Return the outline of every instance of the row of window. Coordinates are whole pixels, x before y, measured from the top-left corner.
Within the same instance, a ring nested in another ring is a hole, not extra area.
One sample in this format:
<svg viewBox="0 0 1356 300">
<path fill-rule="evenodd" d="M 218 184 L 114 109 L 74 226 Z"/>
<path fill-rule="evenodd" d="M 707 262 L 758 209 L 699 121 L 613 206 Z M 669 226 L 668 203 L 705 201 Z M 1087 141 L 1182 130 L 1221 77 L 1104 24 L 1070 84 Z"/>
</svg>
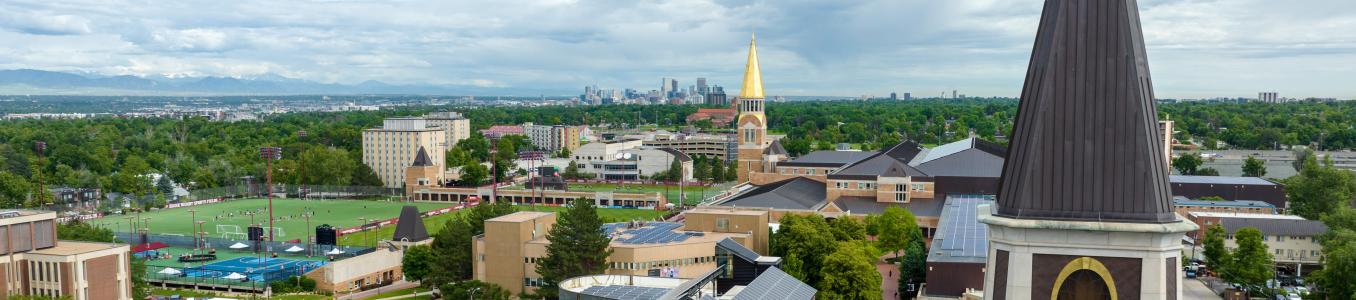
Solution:
<svg viewBox="0 0 1356 300">
<path fill-rule="evenodd" d="M 1278 258 L 1282 257 L 1304 259 L 1311 257 L 1317 258 L 1320 257 L 1320 250 L 1308 250 L 1282 249 L 1275 249 L 1274 257 Z"/>
<path fill-rule="evenodd" d="M 715 256 L 704 256 L 698 257 L 644 262 L 609 262 L 609 269 L 620 270 L 647 270 L 651 269 L 681 266 L 695 264 L 703 264 L 715 262 Z"/>
</svg>

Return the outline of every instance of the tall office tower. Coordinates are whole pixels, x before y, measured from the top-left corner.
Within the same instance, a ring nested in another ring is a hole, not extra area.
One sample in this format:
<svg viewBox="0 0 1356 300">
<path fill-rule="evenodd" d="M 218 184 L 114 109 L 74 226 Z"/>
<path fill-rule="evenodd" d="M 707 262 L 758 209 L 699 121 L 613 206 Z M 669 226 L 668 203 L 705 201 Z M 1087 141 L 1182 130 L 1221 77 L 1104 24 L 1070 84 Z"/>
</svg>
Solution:
<svg viewBox="0 0 1356 300">
<path fill-rule="evenodd" d="M 890 100 L 898 100 L 897 93 L 893 92 L 891 92 L 890 95 Z"/>
<path fill-rule="evenodd" d="M 912 97 L 911 93 L 907 93 L 907 92 L 903 94 L 903 99 L 907 101 L 912 99 Z"/>
<path fill-rule="evenodd" d="M 371 168 L 382 180 L 387 188 L 401 188 L 404 182 L 405 169 L 413 164 L 418 149 L 428 149 L 428 153 L 433 163 L 440 166 L 444 163 L 447 133 L 444 129 L 428 126 L 428 121 L 421 117 L 386 118 L 381 128 L 365 129 L 362 134 L 362 140 L 363 162 Z"/>
<path fill-rule="evenodd" d="M 953 90 L 952 93 L 952 98 L 955 99 L 959 99 L 958 95 L 958 91 L 957 90 Z"/>
<path fill-rule="evenodd" d="M 736 130 L 738 137 L 738 169 L 737 182 L 747 182 L 751 172 L 763 172 L 763 154 L 769 143 L 766 135 L 767 127 L 767 120 L 764 110 L 764 94 L 756 48 L 756 39 L 751 39 L 743 84 L 738 99 L 739 103 Z"/>
<path fill-rule="evenodd" d="M 1279 97 L 1277 92 L 1260 92 L 1258 98 L 1259 102 L 1268 103 L 1280 103 Z"/>
<path fill-rule="evenodd" d="M 698 77 L 696 80 L 696 88 L 698 93 L 705 94 L 709 92 L 706 81 L 706 78 L 702 77 Z"/>
<path fill-rule="evenodd" d="M 705 98 L 706 104 L 710 105 L 723 106 L 727 106 L 730 104 L 728 100 L 727 95 L 720 86 L 710 86 L 711 91 L 707 93 Z"/>
<path fill-rule="evenodd" d="M 1175 214 L 1162 144 L 1136 0 L 1047 0 L 1038 31 L 995 204 L 979 206 L 978 219 L 987 225 L 989 245 L 984 284 L 985 300 L 1067 299 L 1135 299 L 1182 300 L 1183 233 L 1198 229 L 1196 225 Z"/>
<path fill-rule="evenodd" d="M 663 97 L 668 97 L 669 94 L 673 91 L 670 87 L 669 81 L 672 80 L 666 77 L 662 77 L 664 78 L 661 78 L 661 87 L 659 91 L 660 96 Z"/>
</svg>

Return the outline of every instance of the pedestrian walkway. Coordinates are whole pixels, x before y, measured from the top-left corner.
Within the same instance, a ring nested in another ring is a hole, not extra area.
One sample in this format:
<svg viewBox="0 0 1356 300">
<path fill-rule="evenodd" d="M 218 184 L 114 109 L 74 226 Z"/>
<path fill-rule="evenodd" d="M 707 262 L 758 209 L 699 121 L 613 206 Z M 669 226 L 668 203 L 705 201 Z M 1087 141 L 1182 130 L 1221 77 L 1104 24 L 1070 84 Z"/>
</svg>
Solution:
<svg viewBox="0 0 1356 300">
<path fill-rule="evenodd" d="M 887 258 L 893 257 L 893 254 L 886 254 L 878 259 L 875 263 L 878 273 L 880 273 L 882 280 L 881 287 L 882 299 L 901 299 L 898 295 L 898 284 L 900 273 L 897 264 L 888 263 L 884 260 Z"/>
<path fill-rule="evenodd" d="M 343 300 L 353 300 L 366 299 L 377 295 L 381 293 L 418 287 L 418 283 L 411 282 L 400 280 L 389 285 L 365 291 L 357 292 L 337 297 L 336 299 Z"/>
</svg>

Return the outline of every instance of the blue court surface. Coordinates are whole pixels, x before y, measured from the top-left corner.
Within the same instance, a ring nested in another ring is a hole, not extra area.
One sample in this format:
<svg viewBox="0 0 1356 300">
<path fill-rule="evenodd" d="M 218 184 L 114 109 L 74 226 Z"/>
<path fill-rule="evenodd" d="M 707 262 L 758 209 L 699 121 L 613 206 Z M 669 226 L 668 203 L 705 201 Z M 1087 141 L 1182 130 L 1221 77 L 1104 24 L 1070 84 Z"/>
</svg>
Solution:
<svg viewBox="0 0 1356 300">
<path fill-rule="evenodd" d="M 321 267 L 327 262 L 323 261 L 311 261 L 280 258 L 269 258 L 239 257 L 232 259 L 224 260 L 201 266 L 183 269 L 184 275 L 190 277 L 224 279 L 232 273 L 238 273 L 245 276 L 250 281 L 268 281 L 284 279 L 290 276 L 301 275 Z"/>
</svg>

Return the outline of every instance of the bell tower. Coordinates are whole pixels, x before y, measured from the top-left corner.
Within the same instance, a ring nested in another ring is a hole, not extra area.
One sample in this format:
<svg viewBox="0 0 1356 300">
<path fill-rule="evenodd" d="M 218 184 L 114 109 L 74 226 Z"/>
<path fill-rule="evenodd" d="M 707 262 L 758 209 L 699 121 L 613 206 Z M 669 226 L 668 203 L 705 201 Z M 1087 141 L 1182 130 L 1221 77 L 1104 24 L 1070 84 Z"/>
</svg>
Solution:
<svg viewBox="0 0 1356 300">
<path fill-rule="evenodd" d="M 736 124 L 736 132 L 738 144 L 737 166 L 738 170 L 737 182 L 748 182 L 751 172 L 765 172 L 763 161 L 764 152 L 770 142 L 767 137 L 767 118 L 764 112 L 765 104 L 761 76 L 756 47 L 756 36 L 750 42 L 748 57 L 742 87 L 736 103 L 737 109 L 739 113 Z"/>
</svg>

